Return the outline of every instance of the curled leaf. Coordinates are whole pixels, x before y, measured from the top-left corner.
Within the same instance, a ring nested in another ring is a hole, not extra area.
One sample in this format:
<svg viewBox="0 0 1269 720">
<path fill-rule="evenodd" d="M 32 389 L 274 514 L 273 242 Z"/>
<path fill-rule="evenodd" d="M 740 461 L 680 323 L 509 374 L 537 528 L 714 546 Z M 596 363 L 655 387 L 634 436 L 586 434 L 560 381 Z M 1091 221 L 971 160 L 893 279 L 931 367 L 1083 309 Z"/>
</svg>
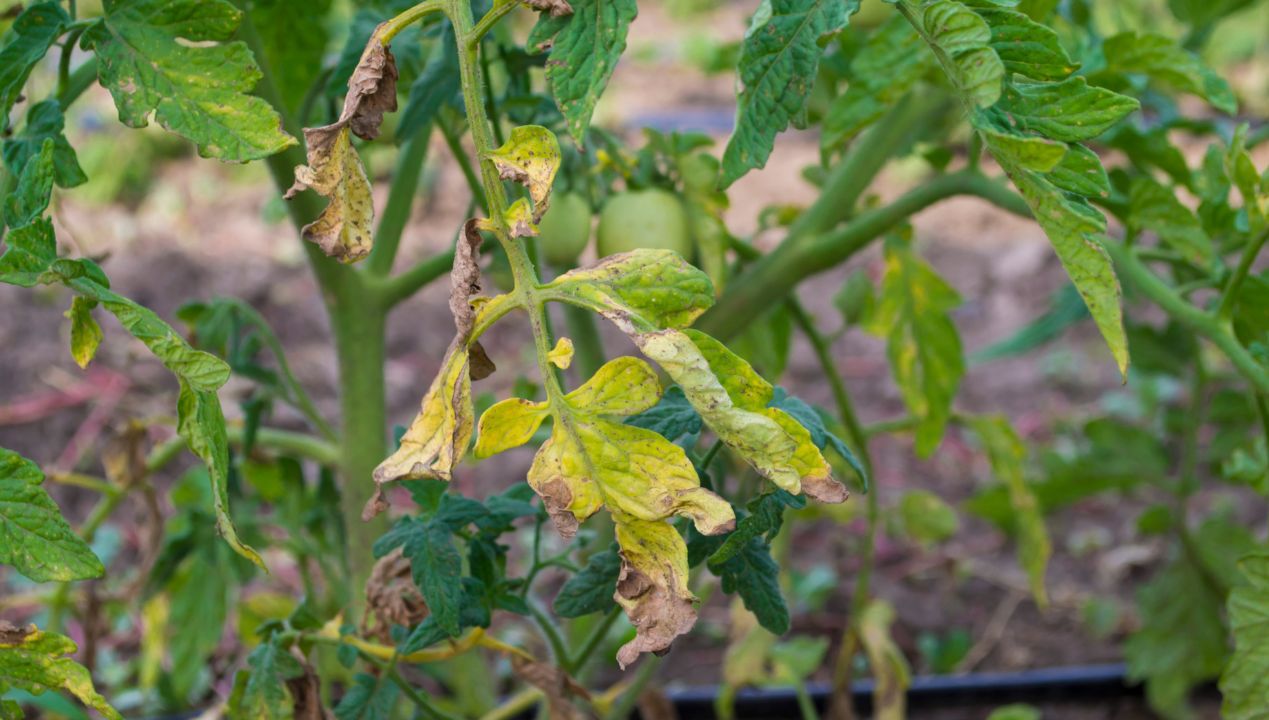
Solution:
<svg viewBox="0 0 1269 720">
<path fill-rule="evenodd" d="M 488 154 L 503 179 L 511 180 L 528 187 L 533 204 L 532 221 L 539 222 L 549 205 L 550 195 L 555 176 L 560 166 L 560 150 L 557 138 L 549 129 L 539 126 L 519 126 L 512 130 L 509 138 L 502 146 Z"/>
<path fill-rule="evenodd" d="M 366 140 L 377 138 L 384 113 L 397 109 L 396 88 L 398 73 L 392 53 L 380 40 L 378 31 L 373 35 L 349 81 L 349 88 L 339 120 L 327 126 L 304 129 L 307 151 L 307 165 L 297 167 L 295 183 L 284 196 L 289 199 L 305 189 L 312 189 L 328 199 L 328 205 L 317 219 L 302 229 L 304 239 L 318 244 L 326 254 L 345 263 L 352 263 L 367 257 L 373 244 L 374 207 L 369 179 L 350 137 L 354 134 Z"/>
<path fill-rule="evenodd" d="M 497 403 L 482 413 L 479 424 L 479 433 L 474 453 L 477 458 L 485 458 L 529 442 L 549 413 L 546 403 L 537 403 L 518 398 L 511 398 Z"/>
<path fill-rule="evenodd" d="M 627 522 L 617 524 L 616 535 L 621 548 L 622 565 L 614 598 L 625 611 L 636 631 L 636 637 L 618 650 L 617 660 L 622 669 L 635 661 L 642 652 L 665 653 L 676 637 L 690 631 L 696 622 L 697 615 L 693 604 L 694 598 L 687 586 L 688 568 L 686 560 L 686 545 L 673 527 L 663 523 Z"/>
</svg>

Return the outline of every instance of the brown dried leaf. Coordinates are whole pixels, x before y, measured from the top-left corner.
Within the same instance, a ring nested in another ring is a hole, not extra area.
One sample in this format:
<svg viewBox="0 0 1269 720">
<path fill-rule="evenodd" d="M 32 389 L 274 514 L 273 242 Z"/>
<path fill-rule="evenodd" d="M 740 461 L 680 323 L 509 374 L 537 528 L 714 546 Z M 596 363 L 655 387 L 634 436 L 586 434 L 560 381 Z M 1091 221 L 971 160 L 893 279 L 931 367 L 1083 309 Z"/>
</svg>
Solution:
<svg viewBox="0 0 1269 720">
<path fill-rule="evenodd" d="M 590 717 L 570 701 L 576 698 L 590 699 L 588 691 L 572 679 L 565 671 L 551 664 L 532 660 L 515 654 L 512 658 L 513 670 L 517 677 L 542 691 L 548 703 L 549 717 L 555 720 L 585 720 Z"/>
<path fill-rule="evenodd" d="M 22 627 L 16 626 L 7 621 L 0 620 L 0 645 L 18 645 L 25 641 L 26 638 L 37 632 L 36 625 L 29 625 Z"/>
<path fill-rule="evenodd" d="M 307 151 L 307 165 L 297 167 L 295 182 L 285 195 L 288 200 L 304 189 L 312 189 L 328 199 L 328 204 L 318 219 L 304 227 L 302 233 L 304 238 L 319 245 L 326 254 L 345 263 L 356 262 L 369 254 L 373 241 L 374 209 L 370 183 L 358 154 L 351 141 L 352 134 L 367 140 L 377 137 L 384 113 L 397 109 L 396 88 L 398 73 L 392 53 L 380 40 L 376 30 L 349 81 L 349 88 L 340 117 L 335 123 L 321 127 L 304 129 Z"/>
<path fill-rule="evenodd" d="M 293 720 L 332 720 L 333 714 L 322 705 L 320 690 L 320 682 L 312 666 L 297 647 L 291 647 L 291 654 L 304 670 L 300 676 L 287 679 L 286 683 L 293 702 Z"/>
<path fill-rule="evenodd" d="M 541 13 L 548 13 L 554 17 L 561 17 L 573 14 L 573 7 L 565 0 L 521 0 L 531 8 Z"/>
<path fill-rule="evenodd" d="M 622 669 L 635 661 L 642 652 L 652 652 L 659 655 L 667 653 L 674 639 L 690 631 L 696 622 L 695 598 L 687 587 L 686 547 L 678 532 L 670 524 L 623 520 L 616 525 L 616 534 L 621 550 L 622 566 L 614 598 L 623 608 L 637 632 L 636 637 L 619 649 L 616 659 Z"/>
<path fill-rule="evenodd" d="M 386 642 L 391 642 L 390 630 L 395 625 L 412 627 L 427 617 L 430 610 L 412 578 L 410 560 L 404 556 L 402 548 L 398 548 L 376 561 L 366 585 L 367 604 L 363 621 L 363 633 L 369 636 L 377 637 Z"/>
<path fill-rule="evenodd" d="M 451 288 L 449 300 L 449 307 L 454 319 L 457 332 L 454 344 L 465 344 L 473 329 L 475 311 L 472 306 L 471 299 L 480 292 L 479 250 L 483 241 L 479 231 L 481 221 L 473 218 L 466 221 L 463 227 L 463 231 L 455 249 L 455 258 L 451 273 Z"/>
</svg>

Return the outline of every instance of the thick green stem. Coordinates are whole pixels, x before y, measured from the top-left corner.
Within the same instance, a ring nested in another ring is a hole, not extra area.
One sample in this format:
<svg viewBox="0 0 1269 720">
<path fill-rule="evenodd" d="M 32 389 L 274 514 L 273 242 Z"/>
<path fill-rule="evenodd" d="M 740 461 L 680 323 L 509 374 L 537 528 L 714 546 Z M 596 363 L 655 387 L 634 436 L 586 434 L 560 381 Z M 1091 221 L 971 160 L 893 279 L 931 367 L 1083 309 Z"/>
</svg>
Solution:
<svg viewBox="0 0 1269 720">
<path fill-rule="evenodd" d="M 1223 290 L 1221 300 L 1217 314 L 1218 319 L 1226 323 L 1231 320 L 1237 301 L 1237 297 L 1242 284 L 1248 275 L 1255 261 L 1264 245 L 1269 238 L 1269 228 L 1250 240 L 1242 255 L 1238 266 Z"/>
<path fill-rule="evenodd" d="M 1122 278 L 1135 287 L 1168 314 L 1197 334 L 1207 339 L 1224 352 L 1239 373 L 1260 393 L 1269 394 L 1269 373 L 1215 316 L 1209 314 L 1187 302 L 1140 261 L 1130 249 L 1115 241 L 1107 241 L 1102 243 L 1111 255 Z"/>
<path fill-rule="evenodd" d="M 450 250 L 426 258 L 400 274 L 377 284 L 376 289 L 381 305 L 389 309 L 404 301 L 429 284 L 445 274 L 451 269 L 454 259 L 454 251 Z"/>
<path fill-rule="evenodd" d="M 916 213 L 943 200 L 960 195 L 980 197 L 1010 212 L 1029 217 L 1030 213 L 1023 200 L 1004 185 L 973 171 L 961 171 L 937 177 L 914 189 L 886 206 L 860 215 L 845 225 L 808 242 L 786 240 L 779 248 L 754 263 L 751 268 L 731 283 L 719 302 L 697 321 L 696 327 L 724 341 L 737 334 L 780 299 L 785 297 L 806 278 L 840 264 Z"/>
</svg>

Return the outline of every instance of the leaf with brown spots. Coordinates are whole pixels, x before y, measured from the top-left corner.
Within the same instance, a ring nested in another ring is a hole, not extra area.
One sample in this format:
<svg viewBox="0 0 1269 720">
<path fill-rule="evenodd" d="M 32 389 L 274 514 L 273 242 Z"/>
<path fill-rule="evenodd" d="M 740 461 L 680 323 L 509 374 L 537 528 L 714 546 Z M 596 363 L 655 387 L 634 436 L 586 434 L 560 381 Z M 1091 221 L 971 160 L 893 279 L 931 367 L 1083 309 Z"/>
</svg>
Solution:
<svg viewBox="0 0 1269 720">
<path fill-rule="evenodd" d="M 542 126 L 521 126 L 513 129 L 507 141 L 488 155 L 503 179 L 512 180 L 528 188 L 532 202 L 532 223 L 538 223 L 549 206 L 550 196 L 555 176 L 560 166 L 561 161 L 559 144 L 553 132 Z M 513 236 L 536 235 L 536 227 L 530 232 L 513 232 Z M 520 210 L 517 214 L 527 214 Z"/>
</svg>

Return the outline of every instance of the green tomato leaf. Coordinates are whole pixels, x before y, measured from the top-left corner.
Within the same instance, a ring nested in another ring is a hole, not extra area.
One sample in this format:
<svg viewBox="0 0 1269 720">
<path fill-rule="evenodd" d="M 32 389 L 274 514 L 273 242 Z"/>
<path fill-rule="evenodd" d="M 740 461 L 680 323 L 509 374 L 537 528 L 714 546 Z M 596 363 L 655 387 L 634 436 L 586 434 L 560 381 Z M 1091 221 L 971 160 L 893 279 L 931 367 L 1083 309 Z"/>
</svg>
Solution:
<svg viewBox="0 0 1269 720">
<path fill-rule="evenodd" d="M 412 576 L 439 627 L 452 637 L 456 637 L 461 631 L 460 617 L 463 603 L 462 558 L 453 542 L 451 526 L 439 520 L 421 520 L 405 517 L 374 544 L 375 557 L 380 558 L 399 547 L 410 563 Z"/>
<path fill-rule="evenodd" d="M 364 673 L 359 673 L 353 677 L 353 682 L 335 708 L 333 713 L 338 720 L 390 720 L 398 695 L 397 685 L 384 675 L 376 676 Z"/>
<path fill-rule="evenodd" d="M 38 155 L 44 142 L 51 139 L 54 143 L 54 157 L 55 181 L 58 186 L 65 188 L 75 187 L 86 182 L 87 178 L 78 162 L 77 156 L 64 134 L 64 117 L 60 106 L 56 100 L 45 100 L 31 106 L 27 113 L 25 125 L 17 134 L 3 142 L 3 161 L 11 174 L 19 175 L 30 159 Z"/>
<path fill-rule="evenodd" d="M 614 596 L 621 569 L 621 558 L 616 545 L 606 550 L 593 554 L 583 569 L 568 579 L 555 598 L 553 608 L 557 615 L 567 618 L 581 617 L 589 614 L 605 612 L 616 606 Z"/>
<path fill-rule="evenodd" d="M 735 531 L 728 535 L 722 545 L 709 556 L 708 561 L 715 565 L 721 565 L 745 550 L 750 540 L 763 537 L 768 544 L 781 529 L 785 508 L 804 508 L 806 503 L 804 498 L 792 495 L 777 488 L 772 492 L 763 494 L 748 503 L 747 507 L 749 514 L 739 520 Z"/>
<path fill-rule="evenodd" d="M 0 49 L 0 118 L 7 119 L 32 70 L 62 33 L 70 19 L 58 2 L 36 2 L 20 13 L 6 35 L 6 41 Z"/>
<path fill-rule="evenodd" d="M 764 167 L 773 147 L 775 139 L 803 109 L 817 73 L 822 51 L 818 43 L 820 38 L 845 28 L 849 17 L 859 10 L 859 0 L 765 0 L 755 13 L 743 42 L 738 68 L 740 90 L 737 100 L 736 127 L 723 155 L 721 187 L 726 188 L 752 169 Z"/>
<path fill-rule="evenodd" d="M 1215 108 L 1231 116 L 1237 112 L 1237 100 L 1228 83 L 1210 68 L 1195 54 L 1187 50 L 1173 40 L 1159 34 L 1129 31 L 1105 39 L 1102 49 L 1106 58 L 1106 72 L 1142 74 L 1170 88 L 1202 98 Z"/>
<path fill-rule="evenodd" d="M 915 445 L 918 455 L 929 456 L 940 443 L 951 414 L 951 405 L 965 371 L 965 365 L 960 338 L 950 314 L 961 303 L 959 294 L 940 277 L 909 248 L 893 241 L 886 244 L 885 253 L 886 268 L 879 299 L 863 326 L 868 332 L 887 339 L 887 354 L 895 380 L 909 410 L 918 420 Z"/>
<path fill-rule="evenodd" d="M 281 128 L 280 116 L 265 101 L 250 94 L 262 76 L 248 48 L 240 41 L 229 42 L 238 29 L 242 13 L 226 0 L 106 0 L 104 16 L 84 33 L 82 45 L 95 51 L 99 62 L 99 80 L 113 94 L 121 122 L 131 127 L 146 127 L 151 113 L 160 125 L 195 142 L 201 156 L 229 161 L 245 161 L 267 157 L 295 143 Z"/>
<path fill-rule="evenodd" d="M 99 577 L 104 574 L 104 566 L 88 546 L 70 527 L 49 495 L 41 486 L 45 476 L 35 464 L 11 451 L 0 448 L 0 562 L 14 566 L 20 573 L 37 582 L 57 581 L 64 582 Z"/>
<path fill-rule="evenodd" d="M 895 14 L 874 31 L 851 59 L 849 84 L 845 92 L 834 99 L 823 121 L 822 147 L 826 150 L 839 148 L 879 118 L 910 91 L 934 65 L 930 54 L 922 51 L 923 41 L 903 17 Z"/>
<path fill-rule="evenodd" d="M 305 97 L 319 77 L 330 38 L 328 16 L 333 4 L 332 0 L 253 0 L 248 6 L 252 25 L 259 38 L 262 64 L 271 70 L 273 81 L 287 110 L 297 116 Z"/>
<path fill-rule="evenodd" d="M 21 629 L 0 620 L 0 687 L 11 687 L 37 694 L 50 690 L 58 690 L 72 694 L 87 706 L 96 710 L 110 720 L 122 720 L 122 716 L 94 689 L 91 676 L 87 669 L 70 657 L 78 648 L 69 638 L 56 634 L 39 631 L 32 625 Z"/>
<path fill-rule="evenodd" d="M 1024 476 L 1026 448 L 1006 419 L 1002 417 L 975 418 L 971 425 L 981 440 L 994 473 L 1007 488 L 1014 515 L 1014 525 L 1020 563 L 1029 577 L 1032 592 L 1038 605 L 1047 606 L 1045 582 L 1048 561 L 1051 554 L 1051 543 L 1036 496 Z"/>
<path fill-rule="evenodd" d="M 1260 552 L 1243 558 L 1238 564 L 1243 580 L 1230 594 L 1228 601 L 1229 620 L 1235 644 L 1234 654 L 1221 676 L 1220 687 L 1223 697 L 1222 716 L 1233 720 L 1264 720 L 1269 706 L 1269 554 Z"/>
<path fill-rule="evenodd" d="M 905 493 L 900 500 L 898 510 L 905 533 L 914 540 L 923 545 L 933 545 L 951 538 L 959 528 L 959 520 L 954 509 L 938 496 L 926 490 L 913 490 Z"/>
<path fill-rule="evenodd" d="M 990 44 L 1002 61 L 1007 75 L 1019 75 L 1036 80 L 1061 81 L 1079 68 L 1080 64 L 1072 60 L 1062 45 L 1056 32 L 1044 25 L 1038 23 L 1023 13 L 999 7 L 980 7 L 975 10 L 989 25 L 991 32 Z"/>
<path fill-rule="evenodd" d="M 687 399 L 681 387 L 673 386 L 666 390 L 657 405 L 643 412 L 627 418 L 626 423 L 656 432 L 672 442 L 683 440 L 693 443 L 702 430 L 703 424 L 699 414 Z"/>
<path fill-rule="evenodd" d="M 574 270 L 560 276 L 543 287 L 543 292 L 551 299 L 583 306 L 607 316 L 616 316 L 642 331 L 686 327 L 713 304 L 714 290 L 708 276 L 682 259 L 678 254 L 668 250 L 641 249 L 607 257 L 592 268 Z"/>
<path fill-rule="evenodd" d="M 1001 95 L 1001 85 L 1005 75 L 1005 65 L 991 44 L 992 32 L 984 19 L 963 3 L 952 0 L 939 0 L 924 6 L 921 21 L 924 36 L 943 64 L 948 77 L 962 98 L 975 107 L 985 108 L 995 104 Z"/>
<path fill-rule="evenodd" d="M 5 224 L 14 229 L 20 229 L 36 222 L 48 207 L 55 178 L 55 142 L 50 139 L 43 142 L 38 153 L 30 157 L 21 169 L 14 191 L 4 199 L 4 216 Z M 40 258 L 51 257 L 45 265 L 51 265 L 55 252 L 50 257 L 45 253 L 39 253 Z"/>
<path fill-rule="evenodd" d="M 571 0 L 572 14 L 565 16 L 543 14 L 530 37 L 529 46 L 540 50 L 549 44 L 550 52 L 546 65 L 547 80 L 555 100 L 566 120 L 570 133 L 579 147 L 585 144 L 586 136 L 595 108 L 625 47 L 629 25 L 635 19 L 638 10 L 636 0 Z"/>
<path fill-rule="evenodd" d="M 789 630 L 790 616 L 779 585 L 779 565 L 771 558 L 769 546 L 760 539 L 752 538 L 733 555 L 723 562 L 709 561 L 709 568 L 720 580 L 723 591 L 728 594 L 738 594 L 747 609 L 754 614 L 763 628 L 776 635 L 784 634 Z"/>
<path fill-rule="evenodd" d="M 1147 231 L 1155 233 L 1164 244 L 1177 251 L 1189 261 L 1204 267 L 1211 266 L 1215 259 L 1215 252 L 1210 238 L 1195 213 L 1177 198 L 1175 191 L 1147 175 L 1135 177 L 1131 187 L 1129 225 L 1134 231 Z"/>
<path fill-rule="evenodd" d="M 304 671 L 299 662 L 281 645 L 276 637 L 270 637 L 267 641 L 256 647 L 247 658 L 248 669 L 240 671 L 235 680 L 235 688 L 229 706 L 234 716 L 259 720 L 289 720 L 293 714 L 292 700 L 285 681 L 303 676 Z"/>
<path fill-rule="evenodd" d="M 1102 88 L 1091 86 L 1083 76 L 1075 76 L 1059 82 L 1038 82 L 1016 81 L 1007 84 L 1005 94 L 998 108 L 1007 118 L 1002 125 L 1024 133 L 1035 133 L 1052 140 L 1067 142 L 1087 141 L 1097 137 L 1140 107 L 1139 103 L 1133 99 Z"/>
</svg>

